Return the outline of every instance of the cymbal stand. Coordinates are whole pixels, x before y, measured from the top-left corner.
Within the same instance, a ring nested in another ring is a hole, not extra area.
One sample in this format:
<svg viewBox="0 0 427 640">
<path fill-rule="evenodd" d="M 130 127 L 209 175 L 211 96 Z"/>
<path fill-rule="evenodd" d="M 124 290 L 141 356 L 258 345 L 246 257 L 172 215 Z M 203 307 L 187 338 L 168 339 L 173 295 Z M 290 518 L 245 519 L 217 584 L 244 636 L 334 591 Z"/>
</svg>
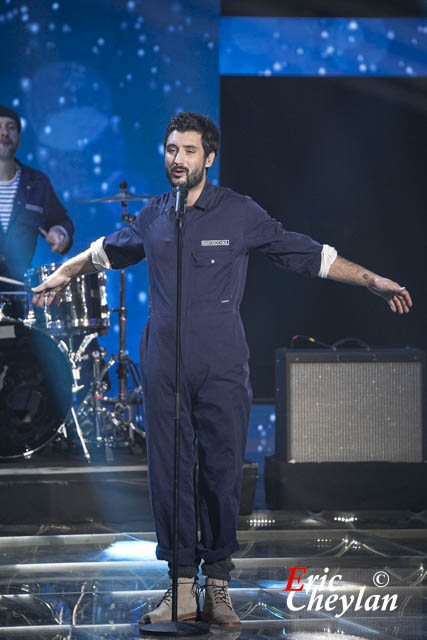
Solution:
<svg viewBox="0 0 427 640">
<path fill-rule="evenodd" d="M 118 363 L 118 369 L 119 391 L 118 398 L 104 398 L 104 401 L 113 401 L 113 414 L 120 416 L 119 420 L 122 427 L 128 430 L 128 436 L 131 443 L 133 443 L 135 439 L 134 433 L 139 431 L 134 423 L 134 418 L 132 402 L 141 391 L 138 387 L 128 394 L 128 376 L 132 374 L 132 367 L 130 358 L 126 349 L 126 333 L 127 311 L 125 300 L 126 286 L 126 278 L 125 269 L 120 269 L 120 305 L 118 309 L 111 310 L 118 313 L 119 325 L 119 353 L 113 356 Z M 127 207 L 128 201 L 128 183 L 124 181 L 120 183 L 120 193 L 123 193 L 123 198 L 120 202 L 121 212 L 121 222 L 122 228 L 126 225 L 135 220 L 135 216 L 128 213 Z"/>
</svg>

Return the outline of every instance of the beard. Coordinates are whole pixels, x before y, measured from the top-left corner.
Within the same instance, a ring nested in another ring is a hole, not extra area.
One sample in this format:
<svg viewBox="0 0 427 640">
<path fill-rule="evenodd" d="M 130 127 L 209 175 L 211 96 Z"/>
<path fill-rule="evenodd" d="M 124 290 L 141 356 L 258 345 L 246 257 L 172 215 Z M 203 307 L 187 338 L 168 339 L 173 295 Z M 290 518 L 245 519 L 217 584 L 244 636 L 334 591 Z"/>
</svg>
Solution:
<svg viewBox="0 0 427 640">
<path fill-rule="evenodd" d="M 17 145 L 14 145 L 11 141 L 7 141 L 3 140 L 5 141 L 0 141 L 0 158 L 4 160 L 6 160 L 14 157 L 15 153 L 17 149 Z"/>
<path fill-rule="evenodd" d="M 172 175 L 172 170 L 177 168 L 175 165 L 170 168 L 166 167 L 165 170 L 167 179 L 173 187 L 177 186 L 179 184 L 183 184 L 189 189 L 196 187 L 202 182 L 206 170 L 203 166 L 190 172 L 186 172 L 186 175 L 181 177 L 177 178 Z"/>
</svg>

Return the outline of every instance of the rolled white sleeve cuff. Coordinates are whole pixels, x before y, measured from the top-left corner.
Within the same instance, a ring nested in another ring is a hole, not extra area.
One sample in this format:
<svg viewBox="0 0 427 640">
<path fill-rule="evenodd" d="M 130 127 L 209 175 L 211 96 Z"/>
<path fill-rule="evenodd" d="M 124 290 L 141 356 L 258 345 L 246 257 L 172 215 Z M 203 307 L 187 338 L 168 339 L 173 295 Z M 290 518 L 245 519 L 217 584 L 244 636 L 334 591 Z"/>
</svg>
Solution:
<svg viewBox="0 0 427 640">
<path fill-rule="evenodd" d="M 322 249 L 321 258 L 321 264 L 318 276 L 322 278 L 326 278 L 328 276 L 329 270 L 331 266 L 335 260 L 337 256 L 337 252 L 335 248 L 325 244 Z"/>
<path fill-rule="evenodd" d="M 103 245 L 104 240 L 105 236 L 99 238 L 90 244 L 91 258 L 92 262 L 96 270 L 99 271 L 112 269 L 111 264 L 105 251 Z"/>
</svg>

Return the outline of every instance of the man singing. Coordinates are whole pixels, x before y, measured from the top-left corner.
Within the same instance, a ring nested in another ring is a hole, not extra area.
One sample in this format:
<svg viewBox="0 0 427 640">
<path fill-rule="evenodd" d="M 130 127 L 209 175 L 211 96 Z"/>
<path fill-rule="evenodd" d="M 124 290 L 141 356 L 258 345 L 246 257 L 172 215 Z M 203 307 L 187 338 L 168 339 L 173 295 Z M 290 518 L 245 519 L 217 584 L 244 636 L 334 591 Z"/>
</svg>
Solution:
<svg viewBox="0 0 427 640">
<path fill-rule="evenodd" d="M 181 436 L 178 572 L 178 620 L 195 620 L 197 613 L 196 578 L 200 561 L 207 581 L 202 616 L 203 621 L 227 627 L 237 627 L 241 624 L 233 609 L 228 590 L 233 554 L 238 548 L 236 533 L 240 496 L 243 457 L 245 452 L 251 397 L 248 366 L 248 350 L 239 310 L 244 289 L 249 252 L 256 249 L 267 255 L 277 266 L 313 277 L 318 276 L 363 286 L 386 300 L 393 312 L 407 313 L 412 304 L 408 290 L 340 257 L 332 247 L 321 245 L 304 235 L 287 231 L 250 198 L 211 184 L 206 173 L 215 161 L 220 135 L 213 122 L 203 115 L 182 112 L 172 118 L 166 129 L 164 140 L 166 174 L 171 185 L 185 184 L 189 189 L 183 227 L 183 254 Z M 96 270 L 124 268 L 147 258 L 151 298 L 150 316 L 141 340 L 141 357 L 145 406 L 150 490 L 158 543 L 157 558 L 168 561 L 171 569 L 173 540 L 173 453 L 175 358 L 176 248 L 177 227 L 174 212 L 174 193 L 170 191 L 150 200 L 131 225 L 94 242 L 89 249 L 63 264 L 60 269 L 34 291 L 38 305 L 58 299 L 73 276 Z M 141 623 L 171 620 L 171 592 L 169 588 L 157 608 L 145 615 Z M 197 496 L 194 474 L 196 455 L 198 462 Z M 200 520 L 200 537 L 198 533 L 197 512 Z"/>
</svg>

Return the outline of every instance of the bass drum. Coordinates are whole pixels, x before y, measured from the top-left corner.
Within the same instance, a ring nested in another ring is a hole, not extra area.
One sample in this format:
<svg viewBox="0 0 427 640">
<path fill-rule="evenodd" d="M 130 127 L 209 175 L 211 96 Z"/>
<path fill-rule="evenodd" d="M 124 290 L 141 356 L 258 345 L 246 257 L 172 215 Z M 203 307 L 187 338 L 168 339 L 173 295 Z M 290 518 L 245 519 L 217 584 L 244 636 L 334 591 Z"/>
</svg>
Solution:
<svg viewBox="0 0 427 640">
<path fill-rule="evenodd" d="M 52 337 L 35 327 L 27 327 L 21 322 L 11 319 L 0 321 L 0 459 L 27 456 L 43 447 L 55 436 L 57 431 L 66 418 L 72 404 L 72 388 L 73 382 L 71 368 L 67 358 Z"/>
</svg>

